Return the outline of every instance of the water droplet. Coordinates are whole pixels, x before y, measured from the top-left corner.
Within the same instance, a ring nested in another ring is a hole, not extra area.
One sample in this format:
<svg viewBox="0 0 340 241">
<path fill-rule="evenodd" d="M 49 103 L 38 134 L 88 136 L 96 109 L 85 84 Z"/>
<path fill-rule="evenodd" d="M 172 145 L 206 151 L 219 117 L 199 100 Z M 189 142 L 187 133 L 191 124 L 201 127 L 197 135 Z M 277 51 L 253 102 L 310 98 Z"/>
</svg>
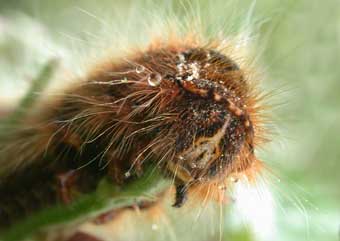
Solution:
<svg viewBox="0 0 340 241">
<path fill-rule="evenodd" d="M 156 224 L 152 224 L 151 227 L 152 230 L 158 230 L 158 225 Z"/>
<path fill-rule="evenodd" d="M 132 174 L 128 171 L 126 172 L 124 173 L 126 174 L 124 174 L 126 178 L 130 177 L 131 175 Z"/>
<path fill-rule="evenodd" d="M 190 70 L 192 74 L 192 76 L 191 74 L 192 78 L 197 79 L 199 79 L 200 73 L 200 67 L 198 63 L 196 62 L 191 63 L 189 64 Z"/>
<path fill-rule="evenodd" d="M 159 73 L 151 73 L 148 77 L 147 82 L 148 80 L 148 84 L 151 86 L 155 86 L 154 87 L 159 85 L 161 83 L 162 77 Z"/>
<path fill-rule="evenodd" d="M 191 168 L 196 168 L 197 166 L 197 164 L 195 163 L 190 163 Z"/>
<path fill-rule="evenodd" d="M 183 63 L 185 62 L 185 56 L 183 54 L 179 54 L 178 57 L 180 62 Z"/>
<path fill-rule="evenodd" d="M 231 182 L 235 182 L 234 183 L 238 182 L 239 179 L 235 177 L 232 177 L 230 178 Z"/>
<path fill-rule="evenodd" d="M 138 74 L 144 72 L 145 71 L 145 67 L 141 65 L 140 65 L 138 66 L 137 66 L 135 70 L 137 74 L 138 72 Z"/>
<path fill-rule="evenodd" d="M 194 79 L 193 75 L 191 75 L 187 77 L 187 81 L 192 81 Z"/>
</svg>

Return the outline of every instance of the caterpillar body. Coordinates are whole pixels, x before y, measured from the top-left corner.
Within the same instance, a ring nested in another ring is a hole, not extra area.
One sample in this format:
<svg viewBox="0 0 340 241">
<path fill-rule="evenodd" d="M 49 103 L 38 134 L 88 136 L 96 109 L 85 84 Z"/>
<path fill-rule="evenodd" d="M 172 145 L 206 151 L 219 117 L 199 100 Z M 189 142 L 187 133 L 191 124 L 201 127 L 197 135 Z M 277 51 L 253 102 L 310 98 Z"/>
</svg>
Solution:
<svg viewBox="0 0 340 241">
<path fill-rule="evenodd" d="M 255 156 L 254 150 L 266 140 L 265 118 L 262 113 L 265 108 L 262 102 L 264 96 L 258 88 L 252 72 L 243 58 L 238 55 L 238 51 L 233 42 L 222 39 L 207 40 L 195 34 L 188 34 L 184 37 L 175 35 L 167 38 L 156 39 L 145 49 L 134 50 L 129 55 L 119 58 L 109 58 L 98 64 L 83 78 L 70 87 L 54 95 L 39 106 L 30 111 L 21 122 L 23 127 L 18 127 L 1 141 L 0 152 L 0 229 L 4 229 L 44 208 L 59 204 L 69 204 L 76 200 L 79 193 L 92 193 L 104 178 L 109 178 L 113 185 L 124 186 L 132 180 L 137 179 L 144 173 L 147 167 L 159 168 L 166 178 L 173 180 L 176 189 L 173 206 L 181 207 L 189 197 L 190 190 L 206 186 L 219 188 L 229 178 L 255 169 L 262 164 Z"/>
</svg>

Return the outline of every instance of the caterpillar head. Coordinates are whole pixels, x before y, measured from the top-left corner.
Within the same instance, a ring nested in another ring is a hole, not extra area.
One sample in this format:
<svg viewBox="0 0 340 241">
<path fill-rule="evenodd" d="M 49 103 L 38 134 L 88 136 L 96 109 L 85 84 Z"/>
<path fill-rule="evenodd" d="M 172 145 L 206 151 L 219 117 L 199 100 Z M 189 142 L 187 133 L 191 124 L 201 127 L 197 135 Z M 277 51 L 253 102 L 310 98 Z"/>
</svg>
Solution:
<svg viewBox="0 0 340 241">
<path fill-rule="evenodd" d="M 158 125 L 154 130 L 157 141 L 164 136 L 164 142 L 171 141 L 170 145 L 165 145 L 172 150 L 172 156 L 162 163 L 163 168 L 174 177 L 177 187 L 177 196 L 175 206 L 182 206 L 186 190 L 190 186 L 218 179 L 224 180 L 228 175 L 245 170 L 256 160 L 254 153 L 255 123 L 255 98 L 243 70 L 229 57 L 211 48 L 181 47 L 171 47 L 152 49 L 144 53 L 133 62 L 140 72 L 137 79 L 142 80 L 138 82 L 148 86 L 157 93 L 149 98 L 148 107 L 143 109 L 142 114 L 150 116 L 150 113 L 172 113 L 174 117 L 163 125 Z M 153 153 L 159 153 L 159 145 L 155 145 Z M 165 159 L 162 153 L 158 159 Z"/>
<path fill-rule="evenodd" d="M 197 49 L 191 49 L 179 55 L 178 74 L 175 79 L 182 90 L 181 98 L 177 107 L 181 109 L 178 122 L 178 135 L 176 139 L 176 151 L 178 154 L 175 163 L 181 167 L 183 176 L 182 179 L 188 179 L 201 180 L 214 177 L 217 175 L 225 175 L 225 169 L 231 169 L 234 165 L 234 161 L 241 153 L 247 152 L 247 159 L 245 164 L 248 163 L 253 156 L 253 148 L 254 128 L 243 99 L 246 97 L 247 83 L 244 81 L 242 72 L 238 66 L 229 58 L 217 52 L 211 50 Z"/>
<path fill-rule="evenodd" d="M 245 170 L 255 160 L 254 151 L 254 124 L 251 118 L 249 107 L 250 90 L 243 71 L 232 59 L 214 50 L 202 48 L 189 48 L 178 51 L 168 51 L 163 50 L 156 53 L 151 53 L 145 58 L 152 59 L 152 64 L 147 67 L 155 72 L 154 76 L 161 77 L 158 83 L 161 89 L 172 87 L 171 106 L 178 114 L 175 123 L 172 127 L 175 138 L 174 148 L 175 152 L 174 158 L 166 163 L 166 169 L 175 176 L 178 185 L 176 206 L 180 206 L 183 198 L 181 195 L 189 184 L 206 182 L 214 178 L 225 178 L 229 173 Z"/>
</svg>

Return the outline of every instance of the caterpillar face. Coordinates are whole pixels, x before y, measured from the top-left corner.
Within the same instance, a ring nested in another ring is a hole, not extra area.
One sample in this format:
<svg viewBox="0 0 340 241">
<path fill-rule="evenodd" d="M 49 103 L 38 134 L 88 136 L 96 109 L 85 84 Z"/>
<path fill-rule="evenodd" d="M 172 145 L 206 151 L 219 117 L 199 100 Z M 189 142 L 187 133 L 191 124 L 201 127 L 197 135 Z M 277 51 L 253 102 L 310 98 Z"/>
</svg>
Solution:
<svg viewBox="0 0 340 241">
<path fill-rule="evenodd" d="M 168 94 L 162 101 L 170 104 L 164 109 L 178 114 L 171 127 L 174 143 L 175 154 L 173 159 L 167 161 L 166 169 L 173 174 L 182 187 L 192 183 L 206 182 L 214 178 L 224 178 L 232 172 L 245 170 L 254 159 L 254 152 L 253 148 L 254 130 L 253 123 L 248 112 L 247 102 L 249 97 L 249 87 L 242 71 L 237 64 L 228 57 L 214 50 L 199 48 L 189 48 L 180 50 L 151 52 L 145 55 L 139 63 L 152 72 L 148 74 L 148 80 L 155 80 L 158 75 L 158 81 L 150 82 L 152 86 Z M 170 101 L 163 101 L 168 98 Z"/>
<path fill-rule="evenodd" d="M 178 73 L 174 79 L 181 89 L 181 97 L 177 104 L 180 111 L 178 123 L 178 135 L 176 139 L 176 153 L 178 153 L 174 161 L 177 167 L 178 174 L 183 181 L 208 179 L 218 174 L 223 175 L 226 168 L 232 167 L 234 159 L 241 154 L 241 150 L 246 149 L 249 153 L 253 154 L 253 129 L 252 124 L 242 99 L 247 86 L 243 79 L 242 73 L 238 66 L 229 58 L 217 52 L 210 50 L 196 49 L 192 49 L 178 55 L 177 65 Z"/>
</svg>

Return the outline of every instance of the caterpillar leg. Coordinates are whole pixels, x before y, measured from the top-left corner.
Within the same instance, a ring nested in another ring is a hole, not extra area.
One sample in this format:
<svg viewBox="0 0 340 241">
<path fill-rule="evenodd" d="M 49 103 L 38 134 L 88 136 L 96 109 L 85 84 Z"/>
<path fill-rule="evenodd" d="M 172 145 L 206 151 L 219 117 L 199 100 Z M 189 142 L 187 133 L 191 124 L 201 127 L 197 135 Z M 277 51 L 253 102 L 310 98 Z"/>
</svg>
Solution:
<svg viewBox="0 0 340 241">
<path fill-rule="evenodd" d="M 82 232 L 78 232 L 76 233 L 67 240 L 68 241 L 102 241 L 102 240 L 95 237 L 89 234 Z"/>
<path fill-rule="evenodd" d="M 101 225 L 109 222 L 113 220 L 119 216 L 119 215 L 128 210 L 142 211 L 150 209 L 155 206 L 157 205 L 159 200 L 153 201 L 143 200 L 131 205 L 122 207 L 117 209 L 113 209 L 106 212 L 97 217 L 93 222 L 94 223 L 98 225 Z"/>
<path fill-rule="evenodd" d="M 65 204 L 67 204 L 71 203 L 72 199 L 72 188 L 75 184 L 79 176 L 79 173 L 76 171 L 78 170 L 72 170 L 59 174 L 56 176 L 58 184 L 58 192 L 60 200 Z"/>
<path fill-rule="evenodd" d="M 176 189 L 175 204 L 174 202 L 173 207 L 181 208 L 180 207 L 186 202 L 187 198 L 187 184 L 178 184 L 176 185 Z"/>
</svg>

